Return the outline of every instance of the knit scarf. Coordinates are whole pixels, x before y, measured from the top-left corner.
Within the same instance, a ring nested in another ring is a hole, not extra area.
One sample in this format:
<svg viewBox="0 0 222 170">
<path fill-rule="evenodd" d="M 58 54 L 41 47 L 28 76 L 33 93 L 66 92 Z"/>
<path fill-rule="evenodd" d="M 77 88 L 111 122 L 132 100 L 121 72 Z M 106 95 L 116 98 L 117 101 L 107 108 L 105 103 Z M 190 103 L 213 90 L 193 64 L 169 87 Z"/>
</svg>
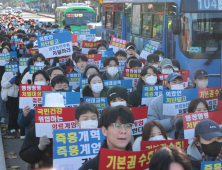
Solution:
<svg viewBox="0 0 222 170">
<path fill-rule="evenodd" d="M 206 155 L 205 154 L 203 151 L 204 150 L 200 147 L 197 147 L 202 157 L 203 161 L 222 161 L 222 149 L 220 152 L 218 156 L 216 157 L 209 157 Z"/>
</svg>

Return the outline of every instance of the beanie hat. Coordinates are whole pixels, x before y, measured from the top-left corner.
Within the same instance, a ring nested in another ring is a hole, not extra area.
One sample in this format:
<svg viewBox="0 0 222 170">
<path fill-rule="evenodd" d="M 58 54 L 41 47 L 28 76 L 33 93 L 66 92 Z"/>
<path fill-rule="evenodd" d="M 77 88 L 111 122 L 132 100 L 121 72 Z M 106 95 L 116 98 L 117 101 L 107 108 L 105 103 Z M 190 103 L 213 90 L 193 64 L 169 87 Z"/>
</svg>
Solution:
<svg viewBox="0 0 222 170">
<path fill-rule="evenodd" d="M 114 100 L 118 97 L 122 98 L 123 99 L 128 103 L 129 103 L 129 98 L 128 93 L 126 88 L 121 86 L 115 86 L 110 89 L 109 90 L 107 96 L 108 103 L 110 106 L 110 101 Z"/>
</svg>

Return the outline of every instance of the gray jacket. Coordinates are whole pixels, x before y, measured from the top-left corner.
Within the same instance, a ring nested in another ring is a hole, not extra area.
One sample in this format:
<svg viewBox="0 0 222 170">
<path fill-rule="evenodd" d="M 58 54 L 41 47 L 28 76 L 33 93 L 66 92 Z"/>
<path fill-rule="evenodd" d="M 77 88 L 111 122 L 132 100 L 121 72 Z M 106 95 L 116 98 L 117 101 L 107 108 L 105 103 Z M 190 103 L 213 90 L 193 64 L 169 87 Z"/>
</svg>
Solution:
<svg viewBox="0 0 222 170">
<path fill-rule="evenodd" d="M 192 169 L 193 170 L 200 170 L 201 168 L 201 162 L 203 161 L 202 156 L 197 147 L 196 146 L 192 146 L 192 144 L 190 144 L 187 149 L 187 154 L 189 157 L 191 161 Z"/>
<path fill-rule="evenodd" d="M 148 115 L 147 120 L 150 121 L 155 120 L 159 121 L 166 131 L 168 137 L 175 139 L 175 130 L 174 126 L 173 121 L 174 116 L 167 116 L 163 115 L 163 95 L 161 95 L 152 100 L 152 101 L 149 107 L 148 111 Z"/>
</svg>

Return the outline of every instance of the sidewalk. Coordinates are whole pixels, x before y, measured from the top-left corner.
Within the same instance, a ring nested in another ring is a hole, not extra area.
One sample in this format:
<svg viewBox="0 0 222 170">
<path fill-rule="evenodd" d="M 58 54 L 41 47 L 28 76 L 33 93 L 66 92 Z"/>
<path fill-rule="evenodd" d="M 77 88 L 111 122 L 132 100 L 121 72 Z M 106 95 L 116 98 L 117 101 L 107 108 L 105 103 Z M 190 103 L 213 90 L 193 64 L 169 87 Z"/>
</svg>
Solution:
<svg viewBox="0 0 222 170">
<path fill-rule="evenodd" d="M 39 12 L 35 14 L 37 14 L 37 15 L 46 17 L 54 19 L 55 18 L 55 14 L 54 13 L 44 12 Z"/>
</svg>

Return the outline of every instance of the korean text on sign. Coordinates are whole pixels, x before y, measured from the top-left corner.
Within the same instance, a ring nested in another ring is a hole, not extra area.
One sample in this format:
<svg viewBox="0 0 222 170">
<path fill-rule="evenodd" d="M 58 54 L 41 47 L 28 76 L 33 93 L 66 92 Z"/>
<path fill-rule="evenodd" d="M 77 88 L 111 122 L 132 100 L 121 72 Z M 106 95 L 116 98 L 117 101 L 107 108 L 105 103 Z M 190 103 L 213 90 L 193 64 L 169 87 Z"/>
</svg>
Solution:
<svg viewBox="0 0 222 170">
<path fill-rule="evenodd" d="M 113 52 L 115 53 L 119 50 L 124 50 L 125 52 L 126 47 L 126 43 L 127 45 L 128 41 L 122 39 L 112 36 L 110 43 L 109 48 L 113 48 Z"/>
<path fill-rule="evenodd" d="M 201 162 L 201 170 L 222 170 L 222 162 L 220 161 L 209 161 L 205 162 Z"/>
</svg>

